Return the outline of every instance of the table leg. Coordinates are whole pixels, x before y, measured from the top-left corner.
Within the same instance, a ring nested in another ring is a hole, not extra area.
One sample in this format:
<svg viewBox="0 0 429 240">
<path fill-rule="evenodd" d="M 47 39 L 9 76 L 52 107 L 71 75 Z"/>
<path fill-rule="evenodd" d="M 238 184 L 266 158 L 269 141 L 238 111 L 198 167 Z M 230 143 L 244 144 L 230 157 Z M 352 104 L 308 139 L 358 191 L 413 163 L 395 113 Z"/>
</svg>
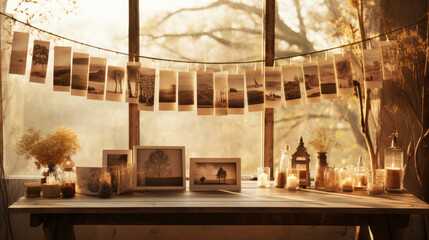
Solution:
<svg viewBox="0 0 429 240">
<path fill-rule="evenodd" d="M 370 238 L 369 232 L 368 225 L 360 225 L 359 228 L 358 237 L 357 235 L 357 240 L 369 240 Z"/>
<path fill-rule="evenodd" d="M 403 234 L 406 227 L 408 227 L 410 219 L 410 215 L 403 214 L 405 215 L 375 215 L 371 216 L 371 221 L 370 225 L 371 231 L 375 240 L 383 239 L 399 240 L 403 238 Z"/>
<path fill-rule="evenodd" d="M 50 240 L 75 240 L 75 236 L 73 227 L 71 219 L 71 216 L 67 214 L 46 214 L 45 217 L 43 226 L 44 236 L 45 234 L 45 239 Z"/>
</svg>

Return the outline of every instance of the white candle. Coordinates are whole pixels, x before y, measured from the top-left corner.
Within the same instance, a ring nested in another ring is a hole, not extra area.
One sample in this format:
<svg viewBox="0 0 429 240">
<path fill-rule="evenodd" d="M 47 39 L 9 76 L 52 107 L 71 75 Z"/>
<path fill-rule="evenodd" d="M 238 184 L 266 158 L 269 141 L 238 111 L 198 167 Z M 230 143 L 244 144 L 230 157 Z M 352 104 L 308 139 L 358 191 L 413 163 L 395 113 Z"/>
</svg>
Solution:
<svg viewBox="0 0 429 240">
<path fill-rule="evenodd" d="M 258 186 L 261 187 L 267 187 L 268 185 L 268 175 L 264 173 L 261 173 L 258 177 Z"/>
<path fill-rule="evenodd" d="M 350 178 L 349 180 L 345 180 L 345 181 L 343 185 L 343 191 L 353 191 L 353 188 L 352 181 Z"/>
<path fill-rule="evenodd" d="M 293 190 L 297 189 L 298 185 L 298 181 L 297 177 L 292 175 L 293 176 L 288 176 L 287 179 L 287 186 L 286 186 L 288 190 Z"/>
</svg>

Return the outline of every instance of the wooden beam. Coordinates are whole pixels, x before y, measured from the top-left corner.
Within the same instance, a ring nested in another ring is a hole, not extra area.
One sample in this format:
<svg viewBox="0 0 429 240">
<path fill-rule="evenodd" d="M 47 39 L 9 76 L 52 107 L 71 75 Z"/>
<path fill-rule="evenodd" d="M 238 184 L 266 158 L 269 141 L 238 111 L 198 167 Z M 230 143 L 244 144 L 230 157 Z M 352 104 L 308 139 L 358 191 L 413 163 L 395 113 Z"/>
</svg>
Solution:
<svg viewBox="0 0 429 240">
<path fill-rule="evenodd" d="M 139 0 L 129 0 L 129 37 L 128 35 L 129 43 L 129 61 L 133 61 L 138 62 L 140 58 L 136 57 L 140 55 L 139 45 L 140 34 L 139 31 Z M 133 149 L 133 146 L 139 146 L 139 120 L 140 122 L 139 115 L 138 104 L 129 103 L 129 149 Z"/>
<path fill-rule="evenodd" d="M 273 66 L 274 62 L 275 48 L 275 0 L 265 0 L 265 25 L 264 29 L 265 49 L 265 66 Z M 271 175 L 273 178 L 273 156 L 274 134 L 274 108 L 266 108 L 264 114 L 264 140 L 263 144 L 264 164 L 265 167 L 270 167 Z"/>
</svg>

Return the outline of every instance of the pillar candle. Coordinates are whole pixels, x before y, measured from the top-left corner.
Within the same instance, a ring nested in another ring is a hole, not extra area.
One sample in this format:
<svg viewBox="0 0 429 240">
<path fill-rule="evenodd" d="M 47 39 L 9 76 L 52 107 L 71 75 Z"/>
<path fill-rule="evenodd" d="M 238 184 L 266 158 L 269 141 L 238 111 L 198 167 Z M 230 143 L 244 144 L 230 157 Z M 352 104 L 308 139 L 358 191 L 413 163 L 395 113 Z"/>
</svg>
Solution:
<svg viewBox="0 0 429 240">
<path fill-rule="evenodd" d="M 400 168 L 386 168 L 386 189 L 387 191 L 394 190 L 400 190 L 401 188 L 401 172 Z"/>
<path fill-rule="evenodd" d="M 296 176 L 288 176 L 287 179 L 286 184 L 286 188 L 289 190 L 296 190 L 298 187 L 298 180 Z"/>
<path fill-rule="evenodd" d="M 264 173 L 261 173 L 258 177 L 258 186 L 261 187 L 267 187 L 268 185 L 268 175 Z"/>
</svg>

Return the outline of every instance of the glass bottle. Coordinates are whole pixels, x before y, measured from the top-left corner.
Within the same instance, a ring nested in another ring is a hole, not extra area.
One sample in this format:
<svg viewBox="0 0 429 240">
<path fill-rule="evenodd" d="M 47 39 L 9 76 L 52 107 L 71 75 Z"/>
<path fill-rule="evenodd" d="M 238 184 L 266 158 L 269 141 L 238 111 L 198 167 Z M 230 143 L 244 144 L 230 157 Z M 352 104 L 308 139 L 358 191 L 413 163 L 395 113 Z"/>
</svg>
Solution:
<svg viewBox="0 0 429 240">
<path fill-rule="evenodd" d="M 73 161 L 71 160 L 69 156 L 68 156 L 64 162 L 62 166 L 63 168 L 63 175 L 62 179 L 63 181 L 61 191 L 62 189 L 63 197 L 73 197 L 75 194 L 76 190 L 75 186 L 76 180 L 76 174 L 75 165 Z"/>
<path fill-rule="evenodd" d="M 362 156 L 359 156 L 359 159 L 357 164 L 356 173 L 355 189 L 358 190 L 362 190 L 366 188 L 368 184 L 368 180 L 367 178 L 368 172 L 364 162 Z"/>
<path fill-rule="evenodd" d="M 334 167 L 327 167 L 324 173 L 324 190 L 330 192 L 335 192 L 337 188 L 336 179 L 336 172 Z"/>
<path fill-rule="evenodd" d="M 291 157 L 290 148 L 288 144 L 285 144 L 282 154 L 279 167 L 277 169 L 276 167 L 275 176 L 275 187 L 282 188 L 284 188 L 286 184 L 286 173 L 288 168 L 289 170 L 291 162 Z"/>
<path fill-rule="evenodd" d="M 386 180 L 385 185 L 386 191 L 401 191 L 403 188 L 402 176 L 403 166 L 403 151 L 397 144 L 398 132 L 392 134 L 391 139 L 392 137 L 391 146 L 384 150 L 384 158 L 386 174 Z"/>
</svg>

